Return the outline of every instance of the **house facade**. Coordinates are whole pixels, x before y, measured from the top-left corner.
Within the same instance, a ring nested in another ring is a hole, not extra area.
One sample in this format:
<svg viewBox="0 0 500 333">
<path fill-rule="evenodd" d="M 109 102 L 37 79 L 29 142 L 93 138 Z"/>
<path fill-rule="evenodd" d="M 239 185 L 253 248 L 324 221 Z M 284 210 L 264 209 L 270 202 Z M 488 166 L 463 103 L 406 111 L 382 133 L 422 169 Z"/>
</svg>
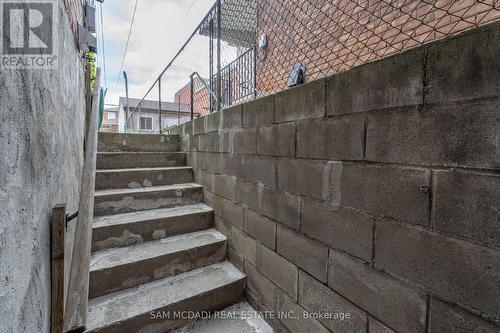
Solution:
<svg viewBox="0 0 500 333">
<path fill-rule="evenodd" d="M 118 114 L 119 119 L 118 124 L 118 132 L 122 133 L 126 132 L 141 133 L 158 133 L 160 129 L 160 118 L 159 105 L 158 101 L 148 100 L 141 101 L 140 99 L 120 97 L 119 101 Z M 191 118 L 191 111 L 188 105 L 178 102 L 162 102 L 161 107 L 161 126 L 162 130 L 174 126 L 181 124 L 187 121 Z M 195 114 L 196 118 L 200 114 Z"/>
</svg>

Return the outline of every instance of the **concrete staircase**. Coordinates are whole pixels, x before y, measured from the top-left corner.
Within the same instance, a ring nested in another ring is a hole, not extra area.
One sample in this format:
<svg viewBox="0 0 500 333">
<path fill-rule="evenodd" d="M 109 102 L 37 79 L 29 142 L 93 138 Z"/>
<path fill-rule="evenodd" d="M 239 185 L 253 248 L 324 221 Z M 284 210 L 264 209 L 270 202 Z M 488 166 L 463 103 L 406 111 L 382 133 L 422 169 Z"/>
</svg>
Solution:
<svg viewBox="0 0 500 333">
<path fill-rule="evenodd" d="M 193 182 L 193 170 L 186 166 L 186 155 L 179 151 L 179 138 L 174 136 L 116 134 L 101 133 L 99 137 L 99 151 L 97 159 L 96 185 L 90 277 L 89 306 L 87 332 L 168 332 L 190 323 L 188 319 L 174 317 L 174 311 L 210 311 L 221 310 L 243 299 L 245 276 L 225 259 L 227 243 L 226 237 L 213 228 L 214 222 L 214 210 L 203 203 L 203 188 Z"/>
</svg>

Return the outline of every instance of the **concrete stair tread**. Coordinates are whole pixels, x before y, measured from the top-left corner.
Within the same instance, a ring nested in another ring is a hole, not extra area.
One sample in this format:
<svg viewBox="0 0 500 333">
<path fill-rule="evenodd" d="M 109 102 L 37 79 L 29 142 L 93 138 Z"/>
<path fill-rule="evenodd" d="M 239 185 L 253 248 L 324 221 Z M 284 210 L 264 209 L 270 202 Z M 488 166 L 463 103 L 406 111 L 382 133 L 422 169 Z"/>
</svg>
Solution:
<svg viewBox="0 0 500 333">
<path fill-rule="evenodd" d="M 141 211 L 94 217 L 93 228 L 107 227 L 117 225 L 115 226 L 151 220 L 196 214 L 201 213 L 210 212 L 214 209 L 203 203 L 197 203 L 199 204 L 194 204 L 169 208 L 164 208 Z"/>
<path fill-rule="evenodd" d="M 223 242 L 227 240 L 225 236 L 214 229 L 204 230 L 170 237 L 155 241 L 147 242 L 127 247 L 106 249 L 93 253 L 90 262 L 90 272 L 128 264 L 152 258 L 197 248 L 211 244 Z"/>
<path fill-rule="evenodd" d="M 110 170 L 124 168 L 162 167 L 173 166 L 185 166 L 187 157 L 186 152 L 157 152 L 126 151 L 122 152 L 97 152 L 97 169 L 104 170 Z"/>
<path fill-rule="evenodd" d="M 229 318 L 213 317 L 209 319 L 197 321 L 183 328 L 173 331 L 173 333 L 245 333 L 273 333 L 274 331 L 270 325 L 261 317 L 258 317 L 255 308 L 254 310 L 248 302 L 244 301 L 225 308 L 222 312 L 232 316 Z"/>
<path fill-rule="evenodd" d="M 198 184 L 194 183 L 184 183 L 180 184 L 168 185 L 137 188 L 130 188 L 112 189 L 96 190 L 94 196 L 98 197 L 99 196 L 115 195 L 140 193 L 160 191 L 173 190 L 193 189 L 202 188 L 202 186 Z"/>
<path fill-rule="evenodd" d="M 144 284 L 112 294 L 94 299 L 89 302 L 89 307 L 87 325 L 87 331 L 94 331 L 141 316 L 147 316 L 151 311 L 160 310 L 176 303 L 205 294 L 243 280 L 246 276 L 226 260 L 212 265 Z"/>
<path fill-rule="evenodd" d="M 155 171 L 159 171 L 180 170 L 189 170 L 193 168 L 189 166 L 175 166 L 173 167 L 150 167 L 128 168 L 106 169 L 100 169 L 96 170 L 96 173 L 117 173 L 134 172 Z"/>
</svg>

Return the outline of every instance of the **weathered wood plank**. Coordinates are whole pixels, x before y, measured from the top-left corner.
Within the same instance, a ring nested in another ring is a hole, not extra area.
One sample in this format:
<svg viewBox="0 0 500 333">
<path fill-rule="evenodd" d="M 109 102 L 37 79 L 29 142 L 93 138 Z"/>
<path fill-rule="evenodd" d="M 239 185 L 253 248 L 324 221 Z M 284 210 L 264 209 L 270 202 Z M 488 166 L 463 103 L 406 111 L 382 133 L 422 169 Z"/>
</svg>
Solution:
<svg viewBox="0 0 500 333">
<path fill-rule="evenodd" d="M 75 238 L 72 256 L 72 265 L 70 271 L 69 281 L 64 321 L 64 332 L 79 332 L 84 331 L 87 319 L 88 303 L 89 277 L 91 246 L 91 239 L 94 199 L 97 145 L 98 125 L 98 113 L 101 70 L 97 67 L 96 79 L 90 118 L 88 136 L 86 142 L 86 147 L 78 214 L 78 218 L 75 233 Z"/>
<path fill-rule="evenodd" d="M 65 238 L 65 215 L 66 209 L 65 205 L 57 205 L 52 209 L 51 228 L 51 333 L 63 333 L 64 306 L 64 260 Z"/>
</svg>

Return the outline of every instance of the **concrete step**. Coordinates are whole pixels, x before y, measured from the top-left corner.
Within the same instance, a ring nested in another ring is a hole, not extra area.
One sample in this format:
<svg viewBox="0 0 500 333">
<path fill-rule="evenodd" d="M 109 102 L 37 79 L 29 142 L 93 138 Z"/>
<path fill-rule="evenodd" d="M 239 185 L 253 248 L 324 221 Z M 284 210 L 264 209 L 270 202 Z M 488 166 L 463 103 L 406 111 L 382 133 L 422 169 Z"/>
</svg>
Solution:
<svg viewBox="0 0 500 333">
<path fill-rule="evenodd" d="M 225 236 L 214 229 L 205 230 L 166 238 L 157 241 L 147 242 L 129 247 L 109 249 L 96 252 L 91 256 L 89 297 L 93 298 L 105 295 L 155 280 L 181 273 L 218 262 L 224 259 L 226 255 L 227 240 Z"/>
<path fill-rule="evenodd" d="M 163 208 L 169 208 L 184 205 L 203 202 L 203 191 L 201 185 L 193 183 L 186 183 L 184 184 L 168 185 L 134 189 L 117 189 L 101 190 L 95 191 L 94 200 L 94 216 L 99 216 L 123 213 L 152 209 Z"/>
<path fill-rule="evenodd" d="M 96 165 L 97 169 L 107 169 L 130 168 L 153 167 L 165 167 L 186 166 L 186 154 L 181 152 L 101 152 L 97 154 L 97 163 Z"/>
<path fill-rule="evenodd" d="M 208 229 L 214 225 L 214 212 L 212 208 L 202 203 L 197 204 L 168 208 L 150 210 L 97 217 L 94 219 L 92 235 L 92 251 L 96 251 L 108 248 L 129 246 L 135 244 L 159 239 L 180 234 Z"/>
<path fill-rule="evenodd" d="M 189 323 L 189 319 L 178 318 L 174 319 L 174 315 L 187 314 L 179 311 L 214 311 L 223 309 L 232 304 L 239 302 L 243 298 L 244 275 L 228 262 L 224 261 L 191 271 L 148 283 L 113 294 L 94 299 L 89 302 L 89 308 L 87 324 L 87 332 L 113 333 L 134 332 L 163 333 L 184 326 Z"/>
<path fill-rule="evenodd" d="M 193 171 L 191 167 L 184 166 L 182 167 L 165 167 L 143 168 L 135 168 L 104 170 L 97 170 L 96 173 L 95 186 L 96 190 L 105 189 L 130 188 L 135 188 L 168 185 L 192 182 L 193 180 Z"/>
<path fill-rule="evenodd" d="M 103 152 L 121 152 L 125 151 L 146 152 L 176 152 L 180 150 L 180 139 L 178 135 L 143 134 L 110 133 L 100 132 L 98 138 L 98 151 Z"/>
<path fill-rule="evenodd" d="M 259 316 L 255 309 L 254 310 L 248 302 L 240 302 L 222 310 L 219 316 L 215 315 L 208 319 L 203 320 L 199 320 L 183 328 L 174 331 L 173 333 L 236 333 L 273 333 L 274 331 L 270 325 L 263 319 L 263 316 Z"/>
</svg>

